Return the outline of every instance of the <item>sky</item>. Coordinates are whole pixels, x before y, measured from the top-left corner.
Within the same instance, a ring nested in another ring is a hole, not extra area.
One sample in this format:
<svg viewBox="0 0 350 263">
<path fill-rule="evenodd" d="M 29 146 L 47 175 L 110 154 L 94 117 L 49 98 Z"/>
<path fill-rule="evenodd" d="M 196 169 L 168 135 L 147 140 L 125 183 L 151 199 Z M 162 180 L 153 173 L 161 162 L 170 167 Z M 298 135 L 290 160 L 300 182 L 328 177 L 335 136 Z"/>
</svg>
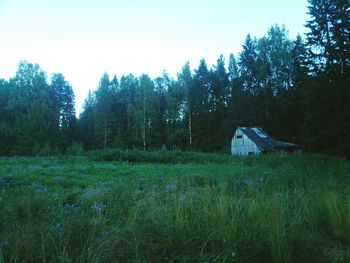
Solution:
<svg viewBox="0 0 350 263">
<path fill-rule="evenodd" d="M 95 90 L 104 72 L 108 73 L 111 79 L 115 74 L 119 78 L 130 73 L 138 76 L 145 72 L 153 78 L 161 76 L 163 69 L 174 77 L 188 60 L 192 69 L 197 68 L 201 58 L 205 58 L 209 67 L 223 54 L 227 62 L 230 52 L 237 56 L 242 49 L 242 45 L 248 33 L 255 37 L 265 36 L 269 27 L 276 24 L 285 25 L 291 38 L 295 38 L 298 33 L 302 34 L 306 32 L 304 25 L 308 19 L 307 10 L 307 0 L 146 0 L 15 0 L 0 0 L 0 78 L 8 79 L 14 76 L 20 60 L 26 60 L 32 63 L 38 63 L 47 74 L 49 80 L 52 73 L 61 72 L 72 86 L 75 93 L 77 114 L 81 111 L 83 102 L 90 90 Z"/>
</svg>

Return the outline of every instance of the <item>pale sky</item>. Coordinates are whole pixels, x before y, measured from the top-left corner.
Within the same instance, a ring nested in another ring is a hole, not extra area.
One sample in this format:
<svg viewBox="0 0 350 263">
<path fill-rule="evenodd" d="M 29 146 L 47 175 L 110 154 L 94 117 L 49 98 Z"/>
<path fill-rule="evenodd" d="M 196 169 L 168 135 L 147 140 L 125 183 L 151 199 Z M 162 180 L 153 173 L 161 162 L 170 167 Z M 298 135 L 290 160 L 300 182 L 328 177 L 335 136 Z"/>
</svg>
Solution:
<svg viewBox="0 0 350 263">
<path fill-rule="evenodd" d="M 48 74 L 48 81 L 52 72 L 61 72 L 72 86 L 76 97 L 76 109 L 78 113 L 89 90 L 95 90 L 103 73 L 107 72 L 111 77 L 116 74 L 119 80 L 122 75 L 133 73 L 136 77 L 145 72 L 153 78 L 160 76 L 163 70 L 174 76 L 188 60 L 192 69 L 198 68 L 199 60 L 204 57 L 209 67 L 215 63 L 220 54 L 224 55 L 227 61 L 230 53 L 238 54 L 248 32 L 254 37 L 261 37 L 266 34 L 269 27 L 275 24 L 285 25 L 291 38 L 306 31 L 304 25 L 307 20 L 307 0 L 165 0 L 47 0 L 0 0 L 0 78 L 8 79 L 14 76 L 20 59 L 36 63 Z"/>
</svg>

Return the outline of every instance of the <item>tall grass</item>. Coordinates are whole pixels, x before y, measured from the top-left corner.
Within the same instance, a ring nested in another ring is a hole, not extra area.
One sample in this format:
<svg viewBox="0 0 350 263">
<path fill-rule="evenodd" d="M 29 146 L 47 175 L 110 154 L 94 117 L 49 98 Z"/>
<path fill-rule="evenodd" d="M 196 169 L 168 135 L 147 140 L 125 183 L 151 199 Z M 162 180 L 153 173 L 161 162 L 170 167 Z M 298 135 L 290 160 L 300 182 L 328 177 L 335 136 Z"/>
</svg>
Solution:
<svg viewBox="0 0 350 263">
<path fill-rule="evenodd" d="M 227 156 L 194 154 L 190 157 L 193 163 L 201 156 L 197 164 L 187 164 L 162 166 L 154 164 L 146 165 L 123 164 L 118 162 L 113 165 L 97 162 L 85 163 L 85 168 L 70 160 L 56 161 L 63 169 L 38 169 L 47 165 L 47 160 L 29 159 L 18 171 L 12 168 L 18 161 L 0 161 L 0 261 L 7 262 L 350 262 L 350 165 L 346 160 L 315 155 L 289 156 L 264 156 L 257 158 L 234 158 Z M 1 185 L 1 179 L 6 172 L 13 173 L 14 180 L 30 179 L 32 183 L 12 186 L 5 184 Z M 51 181 L 58 176 L 65 176 L 81 185 L 63 185 L 58 189 Z M 150 153 L 150 157 L 139 157 L 143 160 L 154 160 L 153 154 L 162 160 L 157 154 Z M 165 175 L 164 167 L 174 171 L 174 175 Z M 216 158 L 220 161 L 216 164 L 207 162 Z M 78 178 L 85 178 L 85 183 Z"/>
<path fill-rule="evenodd" d="M 128 150 L 119 149 L 104 149 L 100 150 L 96 150 L 87 152 L 86 154 L 89 159 L 95 161 L 119 161 L 150 163 L 167 163 L 171 164 L 180 163 L 227 163 L 232 161 L 232 156 L 228 155 L 218 154 L 212 154 L 196 152 L 180 151 L 169 151 L 165 150 L 155 151 Z"/>
</svg>

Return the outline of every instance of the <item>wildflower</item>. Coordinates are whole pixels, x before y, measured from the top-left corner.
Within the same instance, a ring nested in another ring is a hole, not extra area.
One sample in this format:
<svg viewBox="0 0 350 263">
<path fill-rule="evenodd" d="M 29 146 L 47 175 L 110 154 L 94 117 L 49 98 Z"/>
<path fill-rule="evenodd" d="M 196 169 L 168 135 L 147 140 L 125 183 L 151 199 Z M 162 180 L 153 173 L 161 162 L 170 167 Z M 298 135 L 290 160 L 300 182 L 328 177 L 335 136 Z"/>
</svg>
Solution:
<svg viewBox="0 0 350 263">
<path fill-rule="evenodd" d="M 57 209 L 58 208 L 57 205 L 50 204 L 49 206 L 48 204 L 48 209 Z"/>
<path fill-rule="evenodd" d="M 247 180 L 243 180 L 243 183 L 247 186 L 253 186 L 255 184 L 254 180 L 250 179 L 245 179 Z"/>
<path fill-rule="evenodd" d="M 10 246 L 8 241 L 7 240 L 3 240 L 1 244 L 3 248 L 8 248 Z"/>
<path fill-rule="evenodd" d="M 46 169 L 49 170 L 59 170 L 63 169 L 63 167 L 58 165 L 54 165 L 50 166 L 47 166 Z"/>
<path fill-rule="evenodd" d="M 48 192 L 48 189 L 45 187 L 43 187 L 39 185 L 39 186 L 36 187 L 35 190 L 36 193 L 44 193 Z"/>
<path fill-rule="evenodd" d="M 73 212 L 75 213 L 79 212 L 81 208 L 79 204 L 75 203 L 66 203 L 64 206 L 65 211 L 67 209 L 68 211 L 68 209 Z"/>
<path fill-rule="evenodd" d="M 27 168 L 31 171 L 37 171 L 42 169 L 42 167 L 40 166 L 32 165 Z"/>
<path fill-rule="evenodd" d="M 60 237 L 64 236 L 63 235 L 63 229 L 61 224 L 60 223 L 56 223 L 55 225 L 54 223 L 55 230 L 56 228 L 57 233 L 59 236 Z"/>
<path fill-rule="evenodd" d="M 75 203 L 67 203 L 63 206 L 66 208 L 74 208 L 79 207 L 79 205 Z"/>
<path fill-rule="evenodd" d="M 90 207 L 94 210 L 96 211 L 94 212 L 101 213 L 107 208 L 107 204 L 101 204 L 95 203 Z"/>
<path fill-rule="evenodd" d="M 177 189 L 177 184 L 175 183 L 171 184 L 169 184 L 165 186 L 165 192 L 169 193 L 172 192 L 176 191 Z"/>
</svg>

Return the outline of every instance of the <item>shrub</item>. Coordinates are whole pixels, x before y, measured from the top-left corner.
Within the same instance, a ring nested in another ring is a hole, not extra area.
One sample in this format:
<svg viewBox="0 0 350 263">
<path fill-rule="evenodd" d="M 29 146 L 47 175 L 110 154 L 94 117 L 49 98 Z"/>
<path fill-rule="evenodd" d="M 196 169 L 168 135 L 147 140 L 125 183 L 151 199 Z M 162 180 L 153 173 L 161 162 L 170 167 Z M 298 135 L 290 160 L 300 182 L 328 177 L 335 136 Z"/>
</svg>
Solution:
<svg viewBox="0 0 350 263">
<path fill-rule="evenodd" d="M 90 160 L 99 161 L 123 161 L 139 163 L 139 162 L 146 163 L 168 163 L 172 164 L 179 163 L 199 163 L 203 164 L 214 163 L 231 163 L 235 158 L 229 155 L 217 154 L 211 154 L 195 152 L 179 151 L 170 151 L 166 150 L 154 151 L 129 150 L 115 149 L 102 149 L 87 152 L 87 155 Z"/>
<path fill-rule="evenodd" d="M 82 143 L 78 143 L 74 142 L 72 145 L 67 148 L 66 153 L 67 155 L 72 156 L 83 156 L 85 152 L 84 153 L 84 149 Z"/>
</svg>

